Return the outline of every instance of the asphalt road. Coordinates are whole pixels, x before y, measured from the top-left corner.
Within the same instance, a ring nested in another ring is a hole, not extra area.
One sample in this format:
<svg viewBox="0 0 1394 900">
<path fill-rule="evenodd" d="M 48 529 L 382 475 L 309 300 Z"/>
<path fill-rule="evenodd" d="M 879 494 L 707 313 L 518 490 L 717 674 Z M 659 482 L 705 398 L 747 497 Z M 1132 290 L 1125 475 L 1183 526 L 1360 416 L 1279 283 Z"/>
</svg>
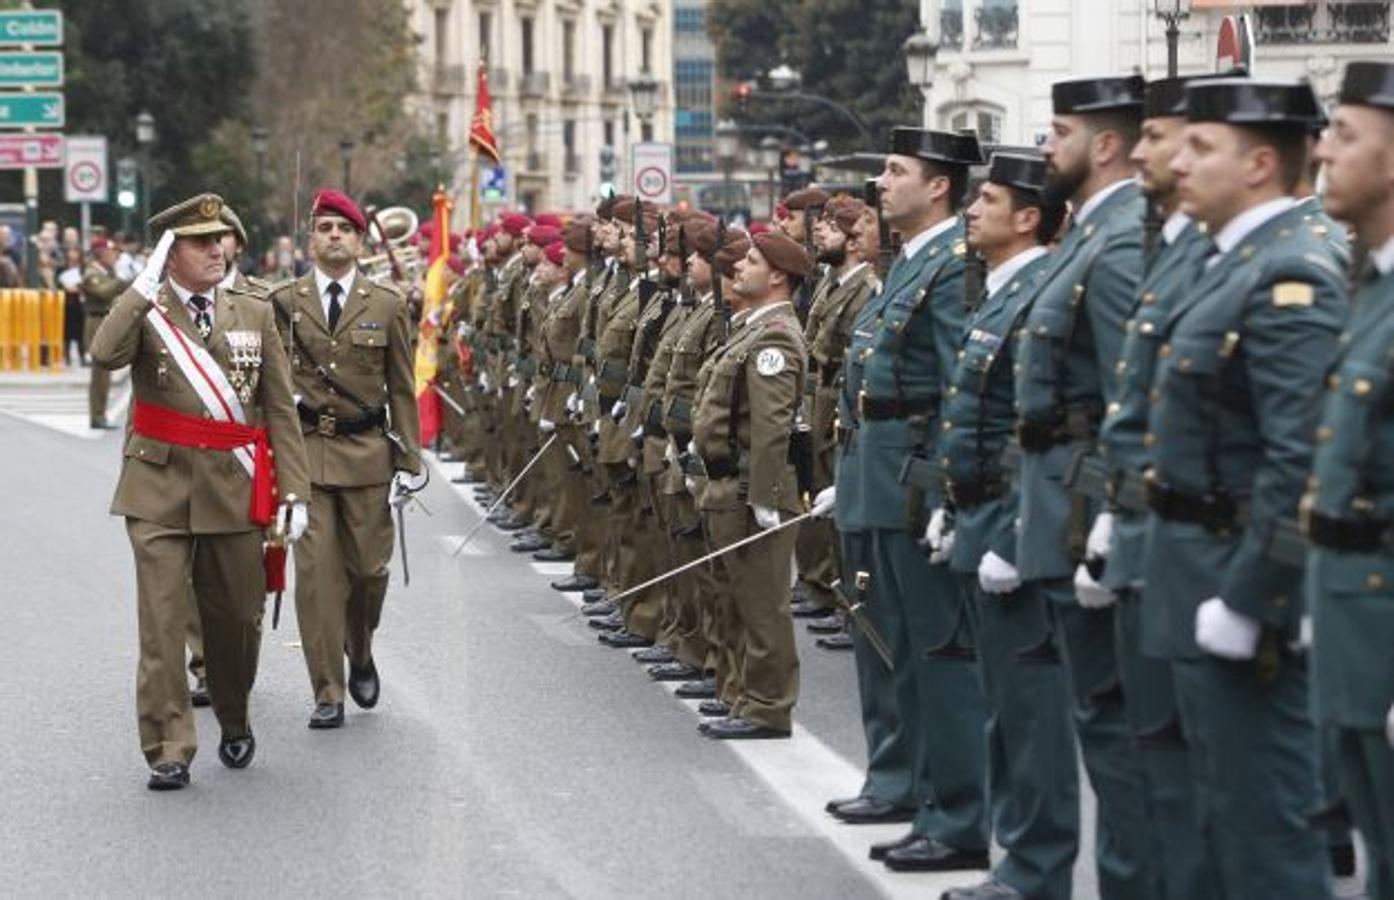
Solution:
<svg viewBox="0 0 1394 900">
<path fill-rule="evenodd" d="M 411 587 L 395 574 L 376 650 L 384 699 L 370 714 L 350 708 L 345 729 L 314 733 L 304 727 L 312 702 L 288 597 L 279 631 L 266 630 L 252 712 L 259 753 L 250 770 L 230 772 L 216 762 L 217 727 L 210 713 L 199 711 L 201 749 L 188 791 L 161 795 L 146 791 L 134 709 L 136 633 L 133 569 L 122 524 L 106 514 L 119 463 L 118 434 L 89 439 L 0 414 L 0 551 L 8 658 L 0 688 L 0 896 L 304 896 L 385 895 L 496 897 L 936 897 L 944 886 L 978 881 L 977 876 L 897 875 L 866 859 L 865 847 L 902 829 L 839 826 L 820 811 L 826 798 L 856 792 L 864 757 L 850 657 L 817 650 L 800 628 L 803 680 L 794 741 L 728 745 L 698 737 L 694 710 L 646 678 L 625 652 L 602 649 L 568 600 L 548 588 L 546 573 L 506 551 L 506 538 L 488 527 L 466 554 L 452 560 L 449 542 L 476 522 L 479 511 L 438 474 L 424 496 L 432 515 L 410 514 Z M 1095 896 L 1089 866 L 1080 862 L 1076 896 Z"/>
</svg>

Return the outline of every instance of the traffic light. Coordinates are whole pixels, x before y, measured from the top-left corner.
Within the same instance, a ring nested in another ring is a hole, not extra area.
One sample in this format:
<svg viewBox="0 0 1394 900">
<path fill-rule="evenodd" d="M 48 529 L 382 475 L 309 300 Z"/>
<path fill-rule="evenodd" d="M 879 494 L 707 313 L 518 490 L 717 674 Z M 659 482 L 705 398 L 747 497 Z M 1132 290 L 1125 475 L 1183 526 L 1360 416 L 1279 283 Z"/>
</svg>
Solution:
<svg viewBox="0 0 1394 900">
<path fill-rule="evenodd" d="M 754 83 L 750 81 L 744 81 L 739 83 L 736 87 L 733 97 L 739 109 L 743 110 L 746 108 L 754 90 Z"/>
<path fill-rule="evenodd" d="M 124 209 L 134 209 L 137 203 L 138 177 L 137 161 L 129 157 L 122 157 L 116 161 L 116 192 L 118 205 Z"/>
<path fill-rule="evenodd" d="M 616 160 L 613 148 L 609 144 L 600 146 L 599 155 L 599 169 L 600 181 L 608 183 L 614 181 L 616 176 Z"/>
</svg>

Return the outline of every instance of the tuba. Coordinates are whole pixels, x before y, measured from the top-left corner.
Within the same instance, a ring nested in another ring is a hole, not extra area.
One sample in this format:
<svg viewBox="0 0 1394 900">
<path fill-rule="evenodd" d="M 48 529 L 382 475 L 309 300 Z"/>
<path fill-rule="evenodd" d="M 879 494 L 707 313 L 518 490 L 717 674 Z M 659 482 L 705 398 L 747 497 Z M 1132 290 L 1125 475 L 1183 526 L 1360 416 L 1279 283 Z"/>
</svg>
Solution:
<svg viewBox="0 0 1394 900">
<path fill-rule="evenodd" d="M 415 212 L 405 206 L 393 206 L 378 211 L 370 207 L 367 211 L 369 219 L 368 237 L 378 250 L 376 254 L 359 259 L 360 267 L 370 279 L 375 281 L 394 280 L 393 260 L 400 269 L 400 279 L 409 284 L 415 281 L 421 258 L 419 249 L 406 243 L 418 229 L 419 221 Z"/>
</svg>

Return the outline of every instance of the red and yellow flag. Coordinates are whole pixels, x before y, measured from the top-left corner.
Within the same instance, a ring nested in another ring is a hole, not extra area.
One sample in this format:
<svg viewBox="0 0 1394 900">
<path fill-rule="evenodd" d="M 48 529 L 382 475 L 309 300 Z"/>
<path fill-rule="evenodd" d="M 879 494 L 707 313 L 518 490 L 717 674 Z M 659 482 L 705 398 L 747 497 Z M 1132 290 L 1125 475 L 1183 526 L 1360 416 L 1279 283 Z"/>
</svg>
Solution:
<svg viewBox="0 0 1394 900">
<path fill-rule="evenodd" d="M 423 447 L 433 443 L 439 432 L 442 420 L 441 402 L 433 386 L 438 373 L 438 333 L 441 327 L 442 310 L 448 290 L 450 239 L 449 225 L 451 204 L 444 191 L 438 189 L 433 198 L 433 226 L 423 293 L 423 305 L 414 365 L 414 382 L 420 422 L 420 436 Z"/>
<path fill-rule="evenodd" d="M 500 164 L 501 158 L 493 128 L 493 117 L 488 83 L 487 66 L 482 63 L 478 67 L 475 111 L 471 123 L 469 135 L 470 146 L 483 156 L 488 157 L 494 165 Z"/>
</svg>

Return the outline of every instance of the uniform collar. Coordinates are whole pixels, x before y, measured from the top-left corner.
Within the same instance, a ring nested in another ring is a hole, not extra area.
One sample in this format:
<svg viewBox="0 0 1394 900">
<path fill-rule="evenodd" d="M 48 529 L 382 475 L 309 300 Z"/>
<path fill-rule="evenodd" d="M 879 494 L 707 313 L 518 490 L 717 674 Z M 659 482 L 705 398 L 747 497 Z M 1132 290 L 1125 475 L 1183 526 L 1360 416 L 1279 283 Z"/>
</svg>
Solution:
<svg viewBox="0 0 1394 900">
<path fill-rule="evenodd" d="M 1221 254 L 1227 253 L 1239 244 L 1246 237 L 1265 223 L 1295 207 L 1299 201 L 1289 196 L 1283 196 L 1257 205 L 1236 216 L 1222 228 L 1215 238 L 1215 244 Z"/>
<path fill-rule="evenodd" d="M 862 261 L 849 270 L 837 276 L 836 283 L 839 287 L 845 284 L 849 281 L 858 273 L 869 265 L 869 263 Z"/>
<path fill-rule="evenodd" d="M 332 279 L 315 265 L 313 270 L 318 293 L 323 298 L 326 294 L 330 284 L 337 281 L 342 290 L 342 297 L 347 300 L 355 280 L 356 270 L 352 266 L 345 275 L 338 279 Z"/>
<path fill-rule="evenodd" d="M 1168 246 L 1173 245 L 1183 232 L 1192 222 L 1192 218 L 1182 212 L 1178 211 L 1170 215 L 1162 226 L 1161 235 Z"/>
<path fill-rule="evenodd" d="M 1373 264 L 1382 276 L 1387 275 L 1394 269 L 1394 237 L 1391 237 L 1381 246 L 1370 253 L 1370 258 Z"/>
<path fill-rule="evenodd" d="M 1131 176 L 1119 180 L 1098 190 L 1087 200 L 1080 205 L 1074 216 L 1074 223 L 1082 224 L 1110 197 L 1126 186 L 1135 182 Z"/>
<path fill-rule="evenodd" d="M 782 301 L 777 303 L 761 306 L 750 312 L 746 321 L 747 324 L 753 324 L 759 320 L 768 316 L 774 311 L 785 307 L 792 308 L 792 301 Z"/>
<path fill-rule="evenodd" d="M 1038 245 L 1018 253 L 988 273 L 985 282 L 986 293 L 990 297 L 994 295 L 1027 265 L 1048 253 L 1047 248 Z"/>
<path fill-rule="evenodd" d="M 190 305 L 190 299 L 197 294 L 193 291 L 186 288 L 170 277 L 167 282 L 169 286 L 176 296 L 186 307 Z M 196 296 L 203 296 L 211 300 L 214 298 L 217 287 L 216 286 Z"/>
<path fill-rule="evenodd" d="M 939 223 L 926 229 L 906 242 L 903 248 L 903 258 L 908 260 L 913 258 L 930 242 L 948 231 L 958 223 L 958 216 L 952 216 Z"/>
</svg>

